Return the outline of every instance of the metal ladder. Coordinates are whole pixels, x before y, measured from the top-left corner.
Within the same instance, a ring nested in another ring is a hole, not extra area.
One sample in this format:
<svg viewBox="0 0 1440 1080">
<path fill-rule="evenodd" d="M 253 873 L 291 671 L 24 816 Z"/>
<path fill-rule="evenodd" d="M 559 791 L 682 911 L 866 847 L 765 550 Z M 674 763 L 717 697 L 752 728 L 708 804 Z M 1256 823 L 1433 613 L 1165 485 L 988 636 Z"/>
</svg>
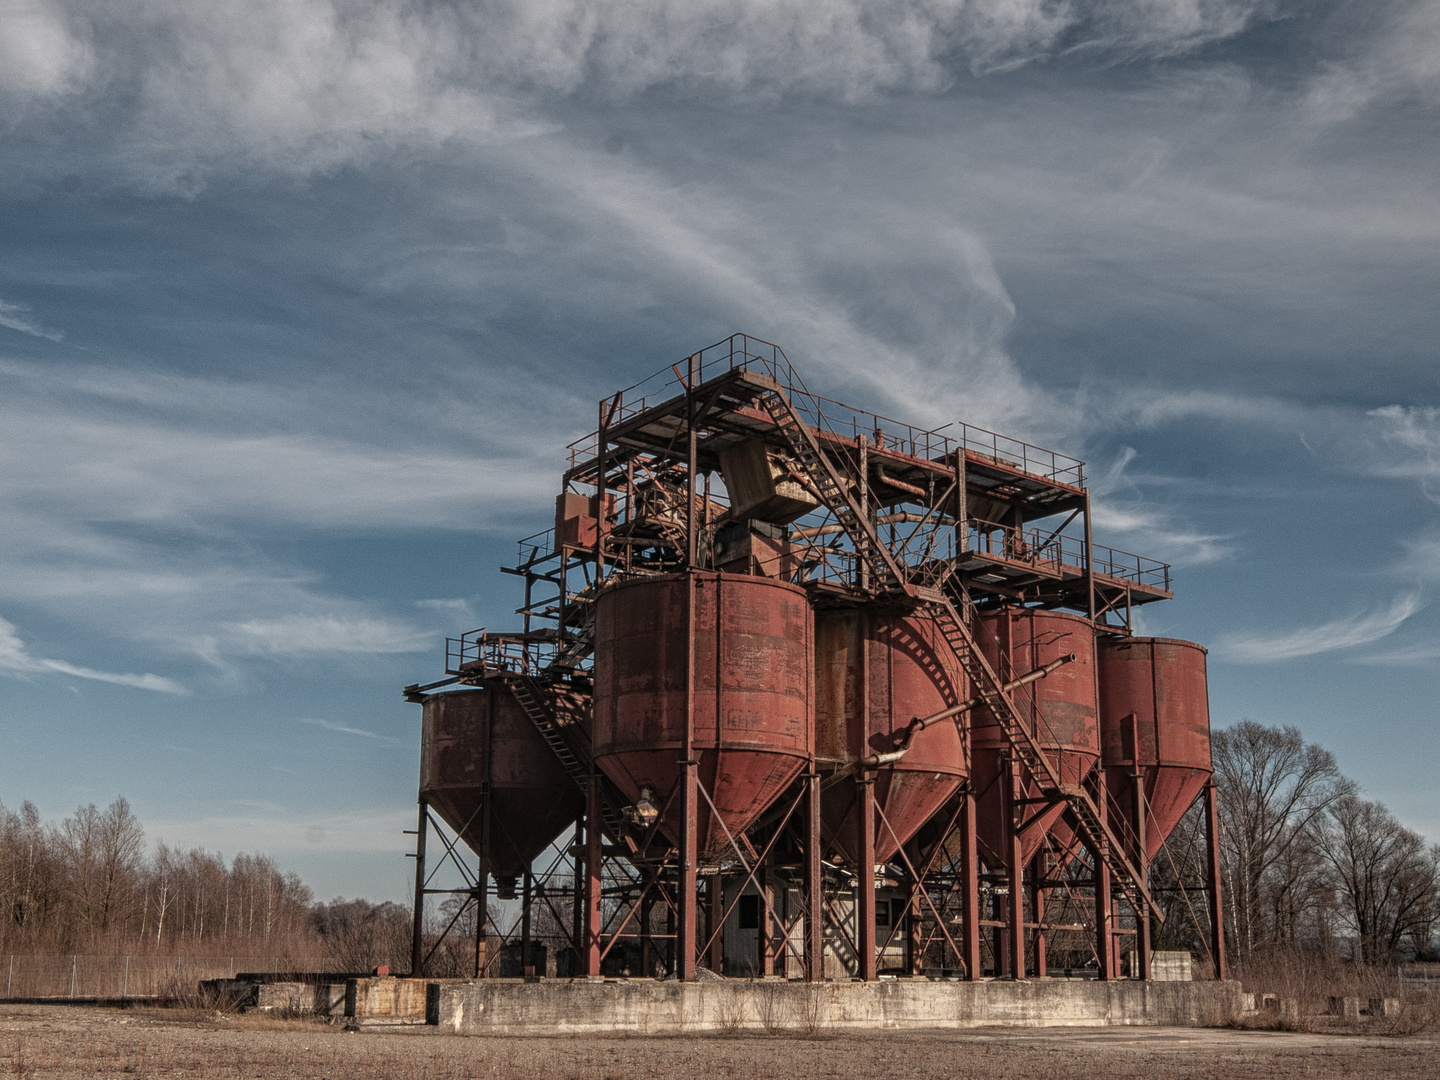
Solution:
<svg viewBox="0 0 1440 1080">
<path fill-rule="evenodd" d="M 520 677 L 509 681 L 510 689 L 530 720 L 582 793 L 587 791 L 590 778 L 594 774 L 593 763 L 578 756 L 556 724 L 553 715 L 540 698 L 544 691 L 528 678 Z M 601 811 L 605 831 L 615 840 L 623 836 L 623 820 L 607 781 L 601 776 Z"/>
<path fill-rule="evenodd" d="M 853 544 L 857 554 L 870 568 L 877 584 L 892 583 L 895 589 L 908 593 L 907 574 L 880 539 L 873 526 L 852 493 L 823 452 L 813 431 L 803 420 L 784 391 L 778 388 L 766 388 L 759 396 L 759 401 L 785 439 L 794 457 L 826 507 L 833 513 Z"/>
<path fill-rule="evenodd" d="M 1141 872 L 1131 863 L 1119 838 L 1114 833 L 1088 791 L 1081 785 L 1063 783 L 1048 757 L 1021 716 L 1012 699 L 1003 690 L 1001 680 L 984 656 L 969 628 L 949 597 L 941 594 L 927 604 L 940 630 L 955 652 L 974 689 L 1002 730 L 1010 749 L 1040 787 L 1045 798 L 1065 801 L 1089 847 L 1105 862 L 1118 886 L 1138 913 L 1144 905 L 1156 910 Z"/>
</svg>

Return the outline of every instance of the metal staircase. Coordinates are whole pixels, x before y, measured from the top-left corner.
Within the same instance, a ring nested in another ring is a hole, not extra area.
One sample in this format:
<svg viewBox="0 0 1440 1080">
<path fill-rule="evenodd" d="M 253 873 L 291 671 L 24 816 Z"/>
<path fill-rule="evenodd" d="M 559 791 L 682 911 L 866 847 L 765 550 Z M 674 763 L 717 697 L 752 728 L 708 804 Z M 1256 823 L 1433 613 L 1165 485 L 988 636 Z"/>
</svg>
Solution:
<svg viewBox="0 0 1440 1080">
<path fill-rule="evenodd" d="M 1106 863 L 1116 883 L 1138 912 L 1144 905 L 1156 910 L 1142 875 L 1125 855 L 1125 847 L 1106 821 L 1103 813 L 1084 786 L 1064 783 L 1009 696 L 1004 692 L 1002 681 L 984 657 L 969 627 L 949 597 L 943 595 L 927 604 L 939 628 L 956 653 L 974 689 L 1000 727 L 1012 753 L 1027 770 L 1046 798 L 1066 802 L 1088 846 Z"/>
<path fill-rule="evenodd" d="M 759 399 L 827 508 L 835 515 L 880 589 L 897 591 L 924 604 L 958 657 L 977 695 L 997 720 L 1012 753 L 1033 778 L 1045 798 L 1065 802 L 1087 844 L 1105 862 L 1120 889 L 1138 912 L 1144 906 L 1160 915 L 1144 883 L 1144 876 L 1130 861 L 1121 842 L 1088 791 L 1081 785 L 1065 783 L 1021 716 L 998 675 L 984 657 L 963 616 L 943 590 L 910 583 L 907 572 L 879 536 L 866 513 L 824 453 L 812 428 L 806 424 L 782 389 L 765 389 Z M 962 605 L 969 599 L 961 592 Z"/>
<path fill-rule="evenodd" d="M 812 428 L 805 423 L 784 391 L 778 388 L 765 388 L 758 400 L 785 439 L 794 457 L 825 507 L 833 513 L 851 541 L 858 556 L 873 574 L 873 580 L 879 587 L 909 593 L 906 572 L 879 537 L 865 512 L 857 501 L 849 485 L 840 476 L 824 453 Z"/>
<path fill-rule="evenodd" d="M 583 792 L 587 791 L 591 776 L 597 774 L 587 749 L 578 754 L 555 721 L 553 713 L 543 699 L 548 692 L 526 676 L 508 680 L 510 689 L 530 720 L 562 765 L 566 772 Z M 608 780 L 601 775 L 601 808 L 604 830 L 612 839 L 618 841 L 623 835 L 624 824 L 617 797 Z"/>
</svg>

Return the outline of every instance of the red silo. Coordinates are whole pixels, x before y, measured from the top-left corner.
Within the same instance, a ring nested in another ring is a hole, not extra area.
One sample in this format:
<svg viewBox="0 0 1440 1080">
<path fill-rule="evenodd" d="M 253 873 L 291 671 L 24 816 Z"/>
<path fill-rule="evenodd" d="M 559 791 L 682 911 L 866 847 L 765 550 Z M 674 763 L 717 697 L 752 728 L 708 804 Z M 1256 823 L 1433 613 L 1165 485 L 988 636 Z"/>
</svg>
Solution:
<svg viewBox="0 0 1440 1080">
<path fill-rule="evenodd" d="M 1134 836 L 1134 774 L 1140 773 L 1146 808 L 1146 863 L 1152 862 L 1164 842 L 1207 783 L 1212 773 L 1205 648 L 1192 642 L 1160 638 L 1108 638 L 1099 644 L 1100 719 L 1110 813 L 1120 836 Z"/>
<path fill-rule="evenodd" d="M 982 651 L 1003 682 L 1011 681 L 1073 652 L 1076 660 L 1013 692 L 1014 703 L 1064 784 L 1080 784 L 1098 763 L 1101 754 L 1096 677 L 1095 635 L 1090 621 L 1077 615 L 1048 610 L 1008 608 L 982 616 L 977 634 Z M 988 862 L 995 866 L 1004 861 L 1004 827 L 1002 758 L 1010 746 L 989 710 L 977 708 L 972 715 L 972 784 L 977 794 L 977 835 Z M 1056 805 L 1031 821 L 1022 837 L 1022 859 L 1028 863 L 1048 834 L 1063 847 L 1073 840 L 1072 829 L 1060 820 L 1064 805 Z M 1022 799 L 1036 799 L 1042 792 L 1022 770 Z M 1025 806 L 1027 819 L 1036 807 Z"/>
<path fill-rule="evenodd" d="M 429 695 L 424 702 L 419 794 L 473 851 L 484 856 L 490 872 L 498 878 L 517 878 L 548 845 L 577 819 L 583 809 L 583 796 L 512 694 L 502 687 L 490 687 Z M 487 851 L 481 803 L 487 784 L 491 795 L 491 824 Z"/>
<path fill-rule="evenodd" d="M 648 787 L 665 811 L 660 826 L 669 839 L 678 843 L 681 799 L 671 797 L 680 778 L 687 709 L 687 628 L 694 631 L 694 724 L 692 740 L 700 781 L 709 797 L 700 796 L 697 828 L 701 852 L 718 855 L 729 848 L 725 830 L 737 838 L 802 771 L 814 747 L 811 690 L 813 620 L 805 592 L 796 586 L 760 577 L 708 571 L 627 580 L 602 592 L 596 601 L 593 746 L 597 766 L 632 800 Z"/>
<path fill-rule="evenodd" d="M 827 854 L 839 853 L 846 862 L 855 864 L 859 849 L 855 811 L 859 791 L 856 774 L 860 760 L 896 751 L 912 719 L 937 713 L 965 701 L 967 681 L 957 656 L 933 620 L 882 608 L 868 607 L 818 611 L 815 617 L 816 659 L 815 663 L 816 758 L 841 769 L 854 769 L 849 777 L 823 789 L 822 806 Z M 916 733 L 901 759 L 875 767 L 875 861 L 887 862 L 956 791 L 967 772 L 960 722 L 951 718 Z"/>
</svg>

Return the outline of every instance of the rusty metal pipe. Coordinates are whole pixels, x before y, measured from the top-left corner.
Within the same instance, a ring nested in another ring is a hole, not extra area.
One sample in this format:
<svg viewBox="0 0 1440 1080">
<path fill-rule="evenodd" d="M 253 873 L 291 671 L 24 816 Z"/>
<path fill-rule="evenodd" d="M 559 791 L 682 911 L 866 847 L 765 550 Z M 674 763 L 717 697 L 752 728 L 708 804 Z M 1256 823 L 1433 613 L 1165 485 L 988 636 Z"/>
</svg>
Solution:
<svg viewBox="0 0 1440 1080">
<path fill-rule="evenodd" d="M 908 726 L 901 745 L 895 750 L 862 758 L 858 763 L 859 767 L 873 768 L 892 763 L 902 758 L 909 749 L 916 734 L 934 723 L 959 715 L 983 703 L 982 698 L 971 698 L 959 704 L 926 717 L 915 717 Z M 1002 689 L 1007 693 L 1046 677 L 1061 667 L 1078 659 L 1078 654 L 1072 652 L 1005 684 Z"/>
<path fill-rule="evenodd" d="M 943 516 L 937 518 L 908 511 L 878 516 L 873 520 L 878 524 L 918 523 L 933 520 L 942 525 L 953 524 L 952 520 Z M 793 528 L 789 530 L 792 537 L 810 538 L 825 535 L 844 533 L 844 527 L 836 524 L 829 524 L 820 526 Z"/>
<path fill-rule="evenodd" d="M 912 494 L 922 499 L 928 498 L 929 494 L 926 489 L 894 478 L 885 473 L 883 467 L 877 465 L 876 470 L 877 478 L 886 485 L 897 490 Z"/>
</svg>

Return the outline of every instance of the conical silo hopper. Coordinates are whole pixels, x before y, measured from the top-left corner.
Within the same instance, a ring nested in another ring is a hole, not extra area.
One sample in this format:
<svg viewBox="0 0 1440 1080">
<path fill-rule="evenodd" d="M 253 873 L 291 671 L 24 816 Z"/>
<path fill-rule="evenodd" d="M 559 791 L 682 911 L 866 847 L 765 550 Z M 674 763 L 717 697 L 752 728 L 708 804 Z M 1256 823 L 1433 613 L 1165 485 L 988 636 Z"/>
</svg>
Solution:
<svg viewBox="0 0 1440 1080">
<path fill-rule="evenodd" d="M 687 713 L 687 634 L 694 629 L 694 724 L 692 740 L 700 780 L 709 797 L 700 796 L 697 829 L 701 853 L 721 855 L 729 848 L 726 831 L 737 838 L 802 771 L 814 746 L 811 688 L 813 621 L 805 592 L 794 585 L 754 576 L 706 571 L 627 580 L 600 593 L 595 606 L 593 749 L 597 766 L 633 801 L 647 788 L 662 808 L 661 832 L 678 845 L 682 803 L 677 793 Z M 693 584 L 694 611 L 687 609 Z"/>
<path fill-rule="evenodd" d="M 816 755 L 822 765 L 850 775 L 823 788 L 822 812 L 829 855 L 838 854 L 853 866 L 859 850 L 856 808 L 859 792 L 857 774 L 864 758 L 882 758 L 898 749 L 913 718 L 933 715 L 966 700 L 968 683 L 958 659 L 934 621 L 878 606 L 816 611 Z M 936 723 L 914 734 L 902 758 L 873 767 L 876 805 L 875 861 L 886 863 L 955 792 L 967 772 L 960 718 Z"/>
<path fill-rule="evenodd" d="M 1134 836 L 1134 774 L 1140 773 L 1145 805 L 1146 864 L 1154 860 L 1164 842 L 1207 783 L 1212 773 L 1205 648 L 1192 642 L 1159 638 L 1102 639 L 1098 655 L 1101 733 L 1111 818 L 1119 835 Z"/>
<path fill-rule="evenodd" d="M 583 812 L 583 796 L 512 694 L 501 686 L 434 694 L 424 700 L 420 780 L 420 795 L 475 853 L 484 855 L 489 872 L 499 879 L 516 879 Z M 491 800 L 489 847 L 485 848 L 482 796 L 488 784 Z"/>
<path fill-rule="evenodd" d="M 1096 766 L 1101 753 L 1097 695 L 1095 636 L 1091 622 L 1079 616 L 1049 610 L 1008 608 L 982 616 L 977 636 L 984 654 L 1004 682 L 1015 679 L 1072 653 L 1076 660 L 1013 692 L 1014 703 L 1064 784 L 1080 784 Z M 978 707 L 972 716 L 972 783 L 977 795 L 977 838 L 992 866 L 1004 861 L 1003 759 L 1010 745 L 989 710 Z M 1073 830 L 1061 820 L 1064 805 L 1058 805 L 1032 819 L 1022 838 L 1022 858 L 1028 863 L 1047 835 L 1063 848 L 1073 841 Z M 1042 792 L 1022 770 L 1021 799 L 1038 799 Z"/>
</svg>

